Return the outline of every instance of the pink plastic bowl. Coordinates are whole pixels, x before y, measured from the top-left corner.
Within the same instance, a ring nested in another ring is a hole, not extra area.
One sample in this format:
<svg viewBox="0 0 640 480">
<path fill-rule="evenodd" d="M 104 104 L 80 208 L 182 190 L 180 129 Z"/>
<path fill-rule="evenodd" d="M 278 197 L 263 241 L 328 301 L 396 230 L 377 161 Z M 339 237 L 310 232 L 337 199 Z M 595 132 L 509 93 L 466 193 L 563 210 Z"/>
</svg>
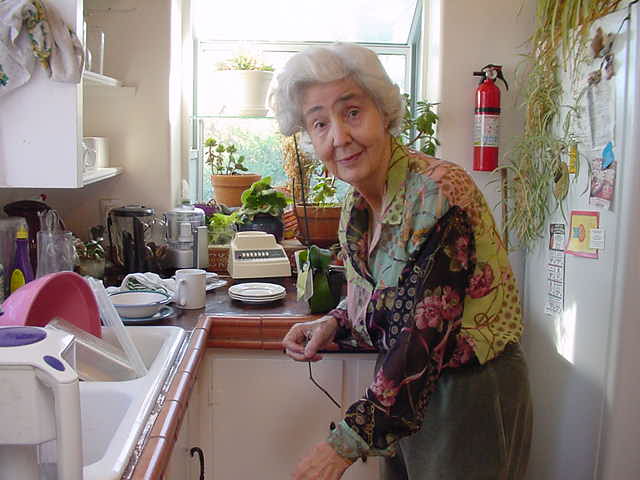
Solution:
<svg viewBox="0 0 640 480">
<path fill-rule="evenodd" d="M 91 288 L 81 276 L 72 272 L 65 271 L 49 274 L 25 284 L 8 297 L 2 305 L 3 313 L 0 317 L 0 326 L 15 325 L 38 326 L 44 327 L 56 316 L 96 336 L 101 337 L 101 328 L 98 307 Z"/>
</svg>

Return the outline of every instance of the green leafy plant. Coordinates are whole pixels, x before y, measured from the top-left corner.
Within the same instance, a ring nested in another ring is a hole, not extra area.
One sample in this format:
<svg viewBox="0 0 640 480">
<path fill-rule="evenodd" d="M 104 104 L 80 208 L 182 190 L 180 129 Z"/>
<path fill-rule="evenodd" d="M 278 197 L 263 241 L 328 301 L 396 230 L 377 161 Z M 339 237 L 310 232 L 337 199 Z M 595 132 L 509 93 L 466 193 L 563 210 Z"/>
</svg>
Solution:
<svg viewBox="0 0 640 480">
<path fill-rule="evenodd" d="M 234 226 L 238 221 L 238 212 L 234 212 L 228 215 L 221 213 L 214 213 L 211 218 L 208 224 L 209 239 L 209 243 L 212 244 L 222 245 L 227 244 L 232 240 L 234 233 Z"/>
<path fill-rule="evenodd" d="M 313 285 L 313 295 L 308 300 L 309 307 L 312 314 L 324 313 L 329 311 L 334 308 L 338 304 L 339 300 L 334 294 L 331 289 L 329 281 L 329 268 L 332 258 L 332 254 L 330 250 L 320 248 L 315 245 L 311 245 L 308 249 L 300 251 L 298 254 L 300 264 L 303 269 L 309 269 L 307 275 L 312 275 Z"/>
<path fill-rule="evenodd" d="M 569 176 L 565 159 L 570 150 L 578 147 L 576 139 L 572 132 L 574 120 L 579 117 L 580 93 L 575 97 L 572 105 L 561 105 L 563 90 L 558 78 L 560 69 L 575 71 L 589 58 L 583 53 L 589 40 L 590 27 L 596 19 L 615 10 L 621 0 L 538 0 L 536 29 L 529 41 L 529 51 L 519 69 L 524 100 L 525 122 L 524 130 L 498 172 L 505 172 L 509 181 L 503 182 L 503 198 L 508 199 L 506 203 L 507 212 L 506 227 L 518 237 L 521 246 L 528 248 L 537 239 L 543 236 L 548 216 L 561 207 L 569 189 Z M 576 168 L 580 167 L 580 155 L 576 155 Z"/>
<path fill-rule="evenodd" d="M 419 145 L 419 150 L 427 155 L 434 156 L 440 143 L 435 134 L 435 129 L 438 117 L 433 108 L 438 104 L 421 101 L 416 101 L 416 115 L 414 116 L 411 110 L 411 100 L 408 94 L 403 94 L 405 101 L 405 110 L 401 127 L 401 135 L 405 137 L 407 146 Z"/>
<path fill-rule="evenodd" d="M 77 239 L 75 243 L 76 251 L 79 259 L 91 260 L 95 261 L 100 260 L 105 258 L 105 252 L 103 247 L 98 241 L 94 240 L 90 240 L 86 242 L 82 242 L 81 240 Z"/>
<path fill-rule="evenodd" d="M 336 179 L 332 176 L 326 175 L 319 176 L 316 181 L 311 190 L 311 196 L 310 198 L 311 202 L 320 206 L 332 206 L 338 204 L 336 197 L 336 193 L 337 191 L 335 185 Z"/>
<path fill-rule="evenodd" d="M 253 220 L 254 216 L 260 213 L 268 214 L 277 217 L 281 217 L 285 208 L 291 201 L 281 192 L 273 188 L 271 184 L 271 177 L 264 177 L 251 185 L 251 187 L 243 192 L 241 197 L 242 205 L 238 211 L 239 218 L 244 222 Z"/>
<path fill-rule="evenodd" d="M 214 138 L 210 137 L 205 140 L 204 146 L 207 148 L 205 162 L 211 167 L 213 175 L 237 175 L 249 170 L 244 165 L 245 156 L 241 155 L 236 155 L 237 149 L 235 145 L 231 144 L 227 145 L 217 142 Z"/>
<path fill-rule="evenodd" d="M 217 70 L 242 70 L 265 71 L 273 71 L 274 69 L 272 65 L 266 64 L 260 61 L 256 58 L 250 55 L 240 54 L 217 64 Z"/>
</svg>

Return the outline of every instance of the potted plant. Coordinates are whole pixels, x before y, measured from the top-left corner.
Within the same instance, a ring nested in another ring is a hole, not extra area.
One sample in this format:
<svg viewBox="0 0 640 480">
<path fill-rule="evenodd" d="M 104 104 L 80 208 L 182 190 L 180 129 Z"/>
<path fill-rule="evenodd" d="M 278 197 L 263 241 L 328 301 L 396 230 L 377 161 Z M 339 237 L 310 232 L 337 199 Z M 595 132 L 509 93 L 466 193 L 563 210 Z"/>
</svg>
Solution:
<svg viewBox="0 0 640 480">
<path fill-rule="evenodd" d="M 240 54 L 217 64 L 216 83 L 220 90 L 225 92 L 224 103 L 221 113 L 251 116 L 263 116 L 267 114 L 266 99 L 269 86 L 273 77 L 273 66 L 266 64 L 255 57 L 247 54 Z"/>
<path fill-rule="evenodd" d="M 96 240 L 90 240 L 86 242 L 77 239 L 75 245 L 78 261 L 77 270 L 79 274 L 96 278 L 102 279 L 104 275 L 105 265 L 105 251 L 101 244 Z"/>
<path fill-rule="evenodd" d="M 338 230 L 341 213 L 341 203 L 336 199 L 335 177 L 329 176 L 325 169 L 319 165 L 315 172 L 315 178 L 310 179 L 312 184 L 307 200 L 295 205 L 295 213 L 298 220 L 298 240 L 305 245 L 316 245 L 324 248 L 335 244 L 338 240 Z"/>
<path fill-rule="evenodd" d="M 283 137 L 281 143 L 284 161 L 284 169 L 291 182 L 290 187 L 294 201 L 294 211 L 297 221 L 297 239 L 305 245 L 316 245 L 322 247 L 327 247 L 337 242 L 338 237 L 337 233 L 338 229 L 341 209 L 340 203 L 335 196 L 335 178 L 329 176 L 319 159 L 314 155 L 310 142 L 305 142 L 305 137 L 298 133 L 288 137 Z"/>
<path fill-rule="evenodd" d="M 237 207 L 242 205 L 241 196 L 244 191 L 252 184 L 261 178 L 258 174 L 246 173 L 247 169 L 244 165 L 244 156 L 236 154 L 237 148 L 232 144 L 225 145 L 210 137 L 205 140 L 206 156 L 205 161 L 212 169 L 211 182 L 214 192 L 214 196 L 216 201 L 228 207 Z"/>
<path fill-rule="evenodd" d="M 277 241 L 282 241 L 283 236 L 284 226 L 282 219 L 283 212 L 290 201 L 283 193 L 273 188 L 271 184 L 271 177 L 265 177 L 251 185 L 242 195 L 242 206 L 237 212 L 238 223 L 237 227 L 239 231 L 255 230 L 262 231 L 273 234 Z"/>
<path fill-rule="evenodd" d="M 209 243 L 211 245 L 228 245 L 234 236 L 235 230 L 235 224 L 238 222 L 237 211 L 230 214 L 218 213 L 214 213 L 211 217 L 208 223 Z"/>
</svg>

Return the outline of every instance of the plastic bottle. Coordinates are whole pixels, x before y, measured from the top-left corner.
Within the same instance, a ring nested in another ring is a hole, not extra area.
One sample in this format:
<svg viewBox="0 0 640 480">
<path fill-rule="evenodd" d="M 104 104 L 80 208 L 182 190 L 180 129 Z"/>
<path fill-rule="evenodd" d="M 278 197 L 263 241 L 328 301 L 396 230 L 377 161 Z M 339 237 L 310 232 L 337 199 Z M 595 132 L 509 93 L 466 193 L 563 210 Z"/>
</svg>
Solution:
<svg viewBox="0 0 640 480">
<path fill-rule="evenodd" d="M 10 293 L 12 293 L 20 287 L 33 280 L 34 276 L 29 256 L 28 237 L 27 231 L 24 225 L 20 225 L 16 233 L 16 245 L 15 258 L 10 275 Z"/>
</svg>

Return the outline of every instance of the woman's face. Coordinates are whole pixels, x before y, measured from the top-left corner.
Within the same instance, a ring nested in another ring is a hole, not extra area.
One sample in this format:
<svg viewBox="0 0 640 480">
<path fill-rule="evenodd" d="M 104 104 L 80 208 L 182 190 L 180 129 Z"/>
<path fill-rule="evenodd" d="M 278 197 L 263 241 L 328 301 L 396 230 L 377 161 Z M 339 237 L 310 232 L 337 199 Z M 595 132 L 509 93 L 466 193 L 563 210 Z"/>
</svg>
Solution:
<svg viewBox="0 0 640 480">
<path fill-rule="evenodd" d="M 390 155 L 390 136 L 387 130 L 387 121 L 369 95 L 351 79 L 346 78 L 338 81 L 311 85 L 303 92 L 302 107 L 304 123 L 315 150 L 330 173 L 360 190 L 383 187 Z"/>
</svg>

